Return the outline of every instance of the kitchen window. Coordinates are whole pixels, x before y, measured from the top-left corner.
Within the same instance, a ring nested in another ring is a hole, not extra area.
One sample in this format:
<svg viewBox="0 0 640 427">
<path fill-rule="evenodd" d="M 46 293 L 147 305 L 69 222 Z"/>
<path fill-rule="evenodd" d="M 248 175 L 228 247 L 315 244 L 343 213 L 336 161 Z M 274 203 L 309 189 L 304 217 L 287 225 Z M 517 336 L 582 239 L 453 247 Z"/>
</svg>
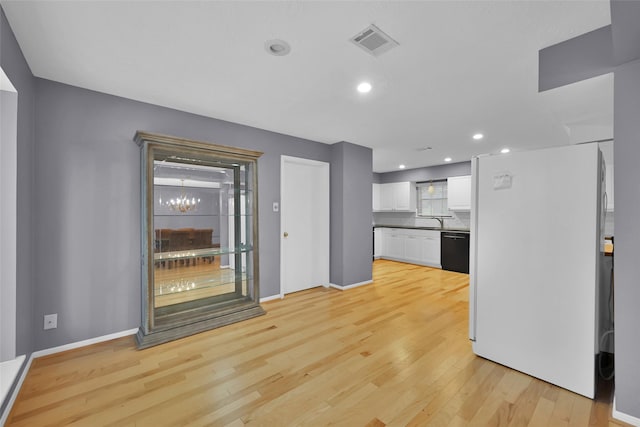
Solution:
<svg viewBox="0 0 640 427">
<path fill-rule="evenodd" d="M 417 212 L 418 216 L 434 217 L 451 216 L 448 210 L 447 195 L 447 180 L 439 180 L 437 181 L 432 181 L 417 183 Z"/>
</svg>

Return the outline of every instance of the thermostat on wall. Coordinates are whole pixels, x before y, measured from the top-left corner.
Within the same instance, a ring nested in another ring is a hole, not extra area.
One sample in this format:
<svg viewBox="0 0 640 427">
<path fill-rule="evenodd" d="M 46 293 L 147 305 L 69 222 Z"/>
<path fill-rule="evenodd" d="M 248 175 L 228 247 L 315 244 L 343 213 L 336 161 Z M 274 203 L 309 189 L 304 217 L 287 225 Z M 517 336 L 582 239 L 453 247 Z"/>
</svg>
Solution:
<svg viewBox="0 0 640 427">
<path fill-rule="evenodd" d="M 511 188 L 512 184 L 512 174 L 508 172 L 498 172 L 493 175 L 493 189 L 504 189 Z"/>
</svg>

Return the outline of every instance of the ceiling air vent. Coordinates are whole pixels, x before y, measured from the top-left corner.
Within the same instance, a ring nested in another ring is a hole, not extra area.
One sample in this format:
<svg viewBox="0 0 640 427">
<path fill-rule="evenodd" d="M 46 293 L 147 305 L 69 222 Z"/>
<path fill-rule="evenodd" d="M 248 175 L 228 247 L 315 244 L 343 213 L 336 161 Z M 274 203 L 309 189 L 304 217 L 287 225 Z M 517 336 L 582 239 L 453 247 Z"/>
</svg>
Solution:
<svg viewBox="0 0 640 427">
<path fill-rule="evenodd" d="M 398 43 L 373 24 L 368 27 L 350 39 L 355 44 L 373 56 L 378 56 L 383 53 L 398 45 Z"/>
</svg>

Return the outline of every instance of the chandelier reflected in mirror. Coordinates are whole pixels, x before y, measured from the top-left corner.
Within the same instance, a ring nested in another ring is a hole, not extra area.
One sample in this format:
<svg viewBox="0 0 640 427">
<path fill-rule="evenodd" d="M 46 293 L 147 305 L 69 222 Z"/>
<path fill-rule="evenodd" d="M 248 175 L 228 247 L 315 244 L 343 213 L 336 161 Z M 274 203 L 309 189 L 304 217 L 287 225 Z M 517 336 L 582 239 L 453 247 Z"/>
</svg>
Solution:
<svg viewBox="0 0 640 427">
<path fill-rule="evenodd" d="M 196 198 L 190 195 L 186 194 L 184 187 L 184 178 L 181 182 L 181 192 L 179 197 L 172 198 L 163 202 L 162 198 L 159 198 L 160 205 L 164 205 L 172 210 L 177 212 L 184 213 L 191 211 L 195 211 L 197 207 L 201 200 L 200 198 Z"/>
</svg>

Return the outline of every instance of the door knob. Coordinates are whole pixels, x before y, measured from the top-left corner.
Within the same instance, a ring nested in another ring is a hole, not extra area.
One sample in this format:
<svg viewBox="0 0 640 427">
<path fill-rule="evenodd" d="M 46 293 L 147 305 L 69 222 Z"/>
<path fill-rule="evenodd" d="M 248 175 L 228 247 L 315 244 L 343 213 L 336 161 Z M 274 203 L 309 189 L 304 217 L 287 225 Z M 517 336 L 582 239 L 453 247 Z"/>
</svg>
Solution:
<svg viewBox="0 0 640 427">
<path fill-rule="evenodd" d="M 285 238 L 288 237 L 289 233 L 288 235 L 288 232 L 284 232 L 283 235 Z"/>
</svg>

